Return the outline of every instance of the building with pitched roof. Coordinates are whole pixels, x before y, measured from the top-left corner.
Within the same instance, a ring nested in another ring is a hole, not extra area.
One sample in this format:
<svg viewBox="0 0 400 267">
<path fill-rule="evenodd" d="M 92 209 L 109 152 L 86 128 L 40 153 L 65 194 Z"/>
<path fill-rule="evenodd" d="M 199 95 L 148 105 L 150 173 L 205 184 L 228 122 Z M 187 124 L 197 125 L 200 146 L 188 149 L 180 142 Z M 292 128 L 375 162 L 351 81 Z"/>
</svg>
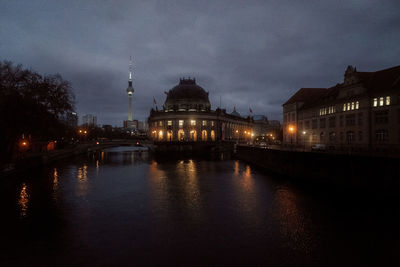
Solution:
<svg viewBox="0 0 400 267">
<path fill-rule="evenodd" d="M 330 88 L 301 88 L 283 104 L 283 144 L 308 148 L 320 144 L 328 149 L 343 150 L 353 149 L 358 150 L 400 150 L 400 66 L 390 68 L 374 72 L 360 72 L 354 67 L 348 66 L 344 75 L 344 81 Z"/>
</svg>

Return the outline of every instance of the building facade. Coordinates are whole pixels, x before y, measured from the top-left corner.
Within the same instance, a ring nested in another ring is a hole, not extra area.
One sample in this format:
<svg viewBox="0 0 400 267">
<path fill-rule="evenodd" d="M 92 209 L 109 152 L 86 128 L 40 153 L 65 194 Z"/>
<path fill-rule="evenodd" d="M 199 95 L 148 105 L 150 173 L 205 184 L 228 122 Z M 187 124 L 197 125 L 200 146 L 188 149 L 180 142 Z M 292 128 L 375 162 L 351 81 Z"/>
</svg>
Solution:
<svg viewBox="0 0 400 267">
<path fill-rule="evenodd" d="M 164 104 L 162 110 L 151 110 L 148 120 L 149 134 L 152 140 L 162 142 L 197 142 L 231 140 L 246 142 L 250 141 L 253 135 L 253 121 L 251 117 L 243 118 L 237 113 L 228 114 L 224 109 L 217 108 L 216 110 L 212 110 L 207 92 L 201 87 L 196 84 L 196 79 L 188 79 L 180 79 L 180 83 L 167 92 L 167 96 Z"/>
<path fill-rule="evenodd" d="M 86 127 L 98 126 L 97 125 L 97 117 L 95 115 L 89 114 L 85 114 L 87 115 L 82 116 L 82 125 Z"/>
<path fill-rule="evenodd" d="M 283 143 L 287 145 L 294 145 L 307 148 L 317 144 L 323 144 L 327 149 L 346 150 L 350 148 L 361 151 L 370 150 L 400 150 L 400 66 L 373 72 L 358 72 L 353 66 L 349 66 L 345 72 L 343 82 L 330 88 L 302 88 L 293 95 L 283 106 Z"/>
</svg>

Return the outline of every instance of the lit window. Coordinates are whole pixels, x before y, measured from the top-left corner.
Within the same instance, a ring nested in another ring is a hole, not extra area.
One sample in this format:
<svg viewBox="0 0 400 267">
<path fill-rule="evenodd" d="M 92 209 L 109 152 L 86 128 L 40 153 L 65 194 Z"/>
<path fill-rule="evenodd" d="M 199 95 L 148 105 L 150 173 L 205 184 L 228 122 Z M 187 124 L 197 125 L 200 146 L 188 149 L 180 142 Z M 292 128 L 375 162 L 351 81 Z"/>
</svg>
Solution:
<svg viewBox="0 0 400 267">
<path fill-rule="evenodd" d="M 351 104 L 349 103 L 347 103 L 347 110 L 350 110 L 351 106 Z"/>
<path fill-rule="evenodd" d="M 344 104 L 343 107 L 343 111 L 346 111 L 346 104 Z"/>
<path fill-rule="evenodd" d="M 214 121 L 211 121 L 211 126 L 214 126 Z"/>
<path fill-rule="evenodd" d="M 163 126 L 163 122 L 161 121 L 159 121 L 159 126 Z"/>
<path fill-rule="evenodd" d="M 179 125 L 181 128 L 184 124 L 184 121 L 183 120 L 179 120 Z"/>
<path fill-rule="evenodd" d="M 168 120 L 167 123 L 168 126 L 172 126 L 172 121 L 170 120 Z"/>
<path fill-rule="evenodd" d="M 190 125 L 195 126 L 196 124 L 196 120 L 191 120 L 190 123 Z"/>
<path fill-rule="evenodd" d="M 373 101 L 373 106 L 376 107 L 377 107 L 377 98 L 374 98 Z"/>
<path fill-rule="evenodd" d="M 202 121 L 202 126 L 207 126 L 207 121 L 205 120 Z"/>
<path fill-rule="evenodd" d="M 380 97 L 379 100 L 379 106 L 383 106 L 384 104 L 384 97 Z"/>
<path fill-rule="evenodd" d="M 355 109 L 359 109 L 359 101 L 356 101 L 355 105 Z"/>
<path fill-rule="evenodd" d="M 355 106 L 354 107 L 354 102 L 351 102 L 351 110 L 354 110 Z"/>
<path fill-rule="evenodd" d="M 390 96 L 386 96 L 386 105 L 390 105 Z"/>
</svg>

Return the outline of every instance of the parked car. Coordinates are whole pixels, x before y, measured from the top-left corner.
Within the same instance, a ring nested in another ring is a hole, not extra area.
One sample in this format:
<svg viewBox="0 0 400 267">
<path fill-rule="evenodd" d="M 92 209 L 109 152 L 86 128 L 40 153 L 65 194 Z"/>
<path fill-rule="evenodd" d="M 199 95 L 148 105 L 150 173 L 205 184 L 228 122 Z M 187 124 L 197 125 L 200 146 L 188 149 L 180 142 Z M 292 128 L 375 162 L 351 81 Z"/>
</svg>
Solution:
<svg viewBox="0 0 400 267">
<path fill-rule="evenodd" d="M 325 144 L 316 144 L 312 146 L 311 149 L 313 151 L 325 151 L 326 149 L 326 148 Z"/>
</svg>

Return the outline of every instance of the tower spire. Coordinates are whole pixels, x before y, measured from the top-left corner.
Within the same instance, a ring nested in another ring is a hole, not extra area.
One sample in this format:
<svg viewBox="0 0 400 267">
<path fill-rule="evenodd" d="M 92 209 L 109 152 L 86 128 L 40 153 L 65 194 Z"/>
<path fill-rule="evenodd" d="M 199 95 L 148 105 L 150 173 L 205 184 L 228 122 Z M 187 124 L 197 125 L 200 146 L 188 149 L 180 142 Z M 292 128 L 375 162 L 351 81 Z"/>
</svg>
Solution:
<svg viewBox="0 0 400 267">
<path fill-rule="evenodd" d="M 132 58 L 130 55 L 129 70 L 129 74 L 128 87 L 126 90 L 128 94 L 129 102 L 128 119 L 128 121 L 132 121 L 133 120 L 132 103 L 132 96 L 134 92 L 134 89 L 132 85 Z"/>
</svg>

